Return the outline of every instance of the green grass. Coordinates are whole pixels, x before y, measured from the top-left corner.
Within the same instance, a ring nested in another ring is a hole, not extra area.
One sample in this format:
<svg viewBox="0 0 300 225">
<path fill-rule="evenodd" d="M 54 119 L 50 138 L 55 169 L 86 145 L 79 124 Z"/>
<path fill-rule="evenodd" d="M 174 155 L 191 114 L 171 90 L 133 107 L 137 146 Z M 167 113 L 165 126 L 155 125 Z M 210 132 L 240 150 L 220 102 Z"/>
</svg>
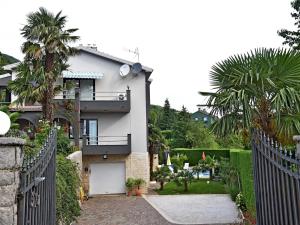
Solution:
<svg viewBox="0 0 300 225">
<path fill-rule="evenodd" d="M 177 186 L 174 182 L 170 182 L 168 183 L 164 186 L 164 190 L 156 190 L 158 194 L 163 195 L 185 194 L 225 194 L 226 192 L 224 186 L 221 182 L 211 181 L 210 180 L 208 184 L 206 180 L 197 180 L 192 182 L 189 186 L 189 188 L 188 192 L 185 192 L 183 186 Z"/>
</svg>

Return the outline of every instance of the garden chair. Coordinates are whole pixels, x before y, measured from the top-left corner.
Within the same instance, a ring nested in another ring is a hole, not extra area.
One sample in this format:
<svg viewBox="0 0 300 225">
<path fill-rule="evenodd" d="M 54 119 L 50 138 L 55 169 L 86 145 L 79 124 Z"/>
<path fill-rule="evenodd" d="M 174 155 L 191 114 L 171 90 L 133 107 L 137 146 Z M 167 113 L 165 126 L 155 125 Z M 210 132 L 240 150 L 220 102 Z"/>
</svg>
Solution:
<svg viewBox="0 0 300 225">
<path fill-rule="evenodd" d="M 183 169 L 185 170 L 189 170 L 189 163 L 185 163 Z"/>
</svg>

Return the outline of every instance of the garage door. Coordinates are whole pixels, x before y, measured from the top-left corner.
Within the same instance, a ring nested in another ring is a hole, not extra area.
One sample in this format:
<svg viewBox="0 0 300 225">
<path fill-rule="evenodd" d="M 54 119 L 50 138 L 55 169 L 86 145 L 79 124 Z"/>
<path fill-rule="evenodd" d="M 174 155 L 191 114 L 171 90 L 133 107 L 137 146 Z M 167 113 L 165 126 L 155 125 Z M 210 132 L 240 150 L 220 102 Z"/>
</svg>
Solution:
<svg viewBox="0 0 300 225">
<path fill-rule="evenodd" d="M 97 164 L 91 164 L 90 166 L 91 172 L 89 180 L 90 180 L 89 190 L 89 194 L 91 195 L 102 194 L 112 194 L 125 193 L 125 163 L 99 163 Z"/>
</svg>

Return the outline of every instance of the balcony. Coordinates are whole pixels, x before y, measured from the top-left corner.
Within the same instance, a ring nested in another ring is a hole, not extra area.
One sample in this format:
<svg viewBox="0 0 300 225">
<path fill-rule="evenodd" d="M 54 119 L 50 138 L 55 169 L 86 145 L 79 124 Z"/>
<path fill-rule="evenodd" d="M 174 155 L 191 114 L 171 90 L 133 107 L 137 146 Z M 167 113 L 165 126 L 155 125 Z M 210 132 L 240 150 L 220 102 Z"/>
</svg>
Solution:
<svg viewBox="0 0 300 225">
<path fill-rule="evenodd" d="M 82 153 L 84 155 L 105 155 L 103 154 L 111 155 L 115 155 L 119 154 L 123 155 L 127 155 L 131 153 L 131 134 L 126 135 L 128 136 L 103 136 L 93 137 L 83 136 Z"/>
<path fill-rule="evenodd" d="M 65 91 L 60 94 L 56 96 L 55 100 L 57 101 L 70 100 L 74 100 L 80 102 L 80 111 L 83 112 L 121 112 L 126 113 L 130 112 L 130 89 L 125 92 L 100 92 L 80 93 L 80 89 L 75 89 L 75 92 Z"/>
</svg>

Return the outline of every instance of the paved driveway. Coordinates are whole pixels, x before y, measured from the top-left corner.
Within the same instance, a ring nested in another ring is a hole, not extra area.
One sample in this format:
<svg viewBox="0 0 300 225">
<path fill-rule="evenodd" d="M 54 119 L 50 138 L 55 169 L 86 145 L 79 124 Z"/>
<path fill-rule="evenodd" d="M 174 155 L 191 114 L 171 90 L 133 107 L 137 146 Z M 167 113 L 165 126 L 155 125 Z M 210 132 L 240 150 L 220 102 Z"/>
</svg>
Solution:
<svg viewBox="0 0 300 225">
<path fill-rule="evenodd" d="M 169 221 L 176 224 L 238 224 L 241 222 L 237 208 L 235 204 L 228 195 L 208 195 L 164 195 L 160 196 L 156 195 L 151 195 L 145 196 L 146 200 L 164 216 Z"/>
<path fill-rule="evenodd" d="M 76 225 L 163 225 L 186 224 L 196 224 L 207 225 L 211 224 L 218 225 L 224 225 L 237 224 L 238 213 L 234 203 L 230 199 L 228 195 L 167 195 L 163 196 L 155 195 L 149 195 L 145 196 L 145 199 L 141 197 L 128 197 L 124 196 L 98 196 L 90 199 L 83 203 L 81 215 L 78 219 Z"/>
<path fill-rule="evenodd" d="M 78 219 L 77 225 L 172 225 L 168 221 L 161 216 L 145 199 L 141 197 L 135 198 L 137 197 L 115 196 L 100 196 L 98 197 L 90 198 L 89 200 L 83 203 L 81 215 Z"/>
</svg>

